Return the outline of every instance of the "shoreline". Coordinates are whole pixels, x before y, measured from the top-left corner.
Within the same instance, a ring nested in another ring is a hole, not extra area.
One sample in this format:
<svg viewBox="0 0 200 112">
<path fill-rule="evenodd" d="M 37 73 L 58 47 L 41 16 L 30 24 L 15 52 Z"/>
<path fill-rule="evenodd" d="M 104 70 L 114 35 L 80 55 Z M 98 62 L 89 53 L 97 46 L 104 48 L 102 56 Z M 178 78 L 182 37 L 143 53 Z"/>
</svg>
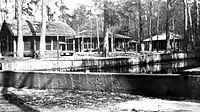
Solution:
<svg viewBox="0 0 200 112">
<path fill-rule="evenodd" d="M 47 70 L 59 68 L 68 68 L 73 69 L 73 68 L 77 69 L 82 68 L 87 68 L 91 67 L 100 68 L 112 67 L 129 66 L 143 64 L 154 63 L 172 61 L 187 59 L 198 58 L 200 57 L 200 55 L 198 52 L 194 54 L 194 52 L 191 52 L 187 53 L 174 53 L 170 54 L 154 53 L 155 54 L 144 53 L 140 55 L 132 53 L 134 54 L 128 53 L 130 54 L 124 54 L 124 56 L 121 56 L 116 54 L 116 56 L 109 57 L 91 56 L 67 56 L 59 58 L 55 58 L 37 59 L 19 59 L 17 60 L 10 58 L 2 60 L 1 65 L 2 70 L 22 71 L 32 71 L 43 70 L 47 69 Z"/>
</svg>

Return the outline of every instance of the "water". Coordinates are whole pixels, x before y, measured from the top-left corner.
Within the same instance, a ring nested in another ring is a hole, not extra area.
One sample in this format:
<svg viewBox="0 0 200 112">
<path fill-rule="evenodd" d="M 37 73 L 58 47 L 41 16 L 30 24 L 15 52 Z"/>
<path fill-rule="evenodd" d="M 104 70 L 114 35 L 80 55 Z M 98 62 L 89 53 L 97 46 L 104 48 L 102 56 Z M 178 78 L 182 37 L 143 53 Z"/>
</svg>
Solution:
<svg viewBox="0 0 200 112">
<path fill-rule="evenodd" d="M 145 64 L 139 65 L 129 66 L 115 67 L 97 68 L 91 67 L 93 68 L 83 68 L 85 67 L 80 68 L 76 68 L 72 67 L 68 68 L 61 68 L 57 69 L 57 68 L 49 70 L 39 70 L 42 71 L 52 71 L 69 72 L 101 72 L 118 73 L 147 73 L 151 74 L 151 73 L 155 74 L 170 73 L 174 74 L 179 73 L 184 70 L 190 69 L 193 68 L 200 67 L 200 59 L 186 59 L 188 60 L 183 60 L 173 61 L 158 63 Z"/>
<path fill-rule="evenodd" d="M 186 60 L 182 60 L 167 62 L 157 63 L 149 64 L 139 65 L 131 66 L 117 67 L 113 67 L 107 68 L 109 67 L 98 69 L 97 68 L 95 69 L 93 68 L 88 70 L 90 70 L 90 72 L 106 72 L 123 73 L 178 73 L 184 70 L 191 69 L 191 68 L 200 67 L 200 60 L 198 59 L 188 59 Z"/>
</svg>

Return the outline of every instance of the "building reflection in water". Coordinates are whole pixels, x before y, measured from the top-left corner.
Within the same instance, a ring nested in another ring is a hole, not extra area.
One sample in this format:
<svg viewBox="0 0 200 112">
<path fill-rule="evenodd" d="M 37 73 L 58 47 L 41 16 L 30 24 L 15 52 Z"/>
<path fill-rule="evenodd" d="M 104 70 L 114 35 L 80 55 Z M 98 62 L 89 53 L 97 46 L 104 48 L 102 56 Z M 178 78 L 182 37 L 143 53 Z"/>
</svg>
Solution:
<svg viewBox="0 0 200 112">
<path fill-rule="evenodd" d="M 130 66 L 120 67 L 116 67 L 97 69 L 92 69 L 89 71 L 94 72 L 108 72 L 123 73 L 121 72 L 128 73 L 151 73 L 149 74 L 154 73 L 178 73 L 182 70 L 191 69 L 189 68 L 199 67 L 200 65 L 200 60 L 194 59 L 190 59 L 186 60 L 183 60 L 175 61 L 160 63 L 149 64 L 141 65 Z"/>
</svg>

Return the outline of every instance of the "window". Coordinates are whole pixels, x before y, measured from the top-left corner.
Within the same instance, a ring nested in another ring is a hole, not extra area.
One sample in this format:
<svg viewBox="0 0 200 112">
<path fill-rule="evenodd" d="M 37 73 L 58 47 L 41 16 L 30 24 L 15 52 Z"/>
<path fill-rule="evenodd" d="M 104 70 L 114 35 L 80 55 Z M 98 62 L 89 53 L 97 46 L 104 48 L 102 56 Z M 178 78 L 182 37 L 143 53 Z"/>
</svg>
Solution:
<svg viewBox="0 0 200 112">
<path fill-rule="evenodd" d="M 36 50 L 39 50 L 40 46 L 40 41 L 38 40 L 36 40 Z"/>
<path fill-rule="evenodd" d="M 51 50 L 51 45 L 46 45 L 46 50 Z"/>
<path fill-rule="evenodd" d="M 31 49 L 31 42 L 29 41 L 24 41 L 24 51 L 30 51 Z"/>
<path fill-rule="evenodd" d="M 73 50 L 73 39 L 67 39 L 67 50 Z"/>
<path fill-rule="evenodd" d="M 87 47 L 87 43 L 84 43 L 84 49 L 85 49 L 89 48 Z"/>
<path fill-rule="evenodd" d="M 46 50 L 53 50 L 51 49 L 52 45 L 51 43 L 52 41 L 52 37 L 46 37 Z"/>
<path fill-rule="evenodd" d="M 65 36 L 61 36 L 60 38 L 59 36 L 59 41 L 61 42 L 65 42 Z"/>
<path fill-rule="evenodd" d="M 90 49 L 94 48 L 94 43 L 90 43 L 90 42 L 89 38 L 88 40 L 84 42 L 84 49 Z"/>
<path fill-rule="evenodd" d="M 57 37 L 46 37 L 46 50 L 57 50 Z"/>
<path fill-rule="evenodd" d="M 66 45 L 65 44 L 61 44 L 60 46 L 60 50 L 65 51 L 66 49 Z"/>
<path fill-rule="evenodd" d="M 53 50 L 57 50 L 57 38 L 53 38 Z"/>
<path fill-rule="evenodd" d="M 35 42 L 36 46 L 36 50 L 39 50 L 40 44 L 40 37 L 35 37 L 35 40 L 36 44 Z"/>
<path fill-rule="evenodd" d="M 31 37 L 24 37 L 24 51 L 30 51 L 31 49 Z"/>
</svg>

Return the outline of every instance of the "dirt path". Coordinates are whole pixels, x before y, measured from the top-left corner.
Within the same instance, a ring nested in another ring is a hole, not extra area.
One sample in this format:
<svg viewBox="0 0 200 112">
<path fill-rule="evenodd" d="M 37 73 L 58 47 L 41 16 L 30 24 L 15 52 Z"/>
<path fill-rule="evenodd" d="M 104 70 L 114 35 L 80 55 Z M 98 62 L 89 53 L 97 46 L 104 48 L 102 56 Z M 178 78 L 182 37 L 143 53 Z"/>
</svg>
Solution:
<svg viewBox="0 0 200 112">
<path fill-rule="evenodd" d="M 200 112 L 200 103 L 191 102 L 187 101 L 174 101 L 151 98 L 134 95 L 123 94 L 115 93 L 95 92 L 87 91 L 70 91 L 64 90 L 66 91 L 58 90 L 42 90 L 26 89 L 6 88 L 6 93 L 4 92 L 0 94 L 0 110 L 5 112 L 16 111 L 20 111 L 18 112 L 24 111 L 29 112 L 27 111 L 36 112 L 141 112 L 145 112 L 143 111 L 152 112 L 158 111 L 167 112 L 181 111 L 188 112 Z"/>
</svg>

